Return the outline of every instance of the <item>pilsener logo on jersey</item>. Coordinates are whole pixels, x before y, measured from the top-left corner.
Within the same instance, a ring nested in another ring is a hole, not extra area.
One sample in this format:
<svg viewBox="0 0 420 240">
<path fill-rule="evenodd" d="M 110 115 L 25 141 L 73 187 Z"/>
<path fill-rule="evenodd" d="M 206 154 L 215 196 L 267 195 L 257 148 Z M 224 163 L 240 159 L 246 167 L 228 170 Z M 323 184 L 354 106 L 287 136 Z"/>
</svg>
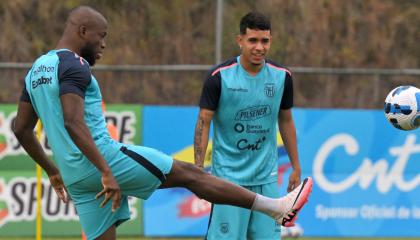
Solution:
<svg viewBox="0 0 420 240">
<path fill-rule="evenodd" d="M 262 105 L 260 106 L 255 106 L 244 109 L 241 110 L 236 113 L 235 120 L 240 121 L 250 121 L 254 120 L 267 116 L 271 114 L 271 109 L 269 105 Z"/>
</svg>

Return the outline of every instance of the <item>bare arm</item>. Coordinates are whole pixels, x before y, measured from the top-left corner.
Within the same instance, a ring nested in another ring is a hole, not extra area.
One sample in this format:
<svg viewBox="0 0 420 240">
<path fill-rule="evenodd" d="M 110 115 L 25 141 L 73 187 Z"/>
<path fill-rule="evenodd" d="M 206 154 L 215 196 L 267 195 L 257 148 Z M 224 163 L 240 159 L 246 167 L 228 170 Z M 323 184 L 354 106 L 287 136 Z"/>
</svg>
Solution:
<svg viewBox="0 0 420 240">
<path fill-rule="evenodd" d="M 45 153 L 41 145 L 36 137 L 34 133 L 34 128 L 37 122 L 38 117 L 32 106 L 32 104 L 28 102 L 20 101 L 18 105 L 18 109 L 17 113 L 16 120 L 13 127 L 13 131 L 17 139 L 25 150 L 34 161 L 42 167 L 49 177 L 51 184 L 56 192 L 60 199 L 67 203 L 68 200 L 67 193 L 62 179 L 59 171 L 54 162 L 49 159 Z"/>
<path fill-rule="evenodd" d="M 280 110 L 278 119 L 278 123 L 280 134 L 283 140 L 284 145 L 289 157 L 293 170 L 293 171 L 289 178 L 289 182 L 287 191 L 289 192 L 299 185 L 300 181 L 301 173 L 301 169 L 298 156 L 296 131 L 292 115 L 291 108 L 286 110 Z"/>
<path fill-rule="evenodd" d="M 198 118 L 196 125 L 194 137 L 194 155 L 195 165 L 203 169 L 205 156 L 208 144 L 209 135 L 210 127 L 210 123 L 213 117 L 214 113 L 213 111 L 205 109 L 200 109 L 200 110 Z"/>
<path fill-rule="evenodd" d="M 70 93 L 60 95 L 63 112 L 64 124 L 66 129 L 73 141 L 80 150 L 87 158 L 102 174 L 102 183 L 104 188 L 97 196 L 97 198 L 105 194 L 105 200 L 101 203 L 101 207 L 107 203 L 112 198 L 112 210 L 114 211 L 119 207 L 120 203 L 121 195 L 119 186 L 114 177 L 109 166 L 97 148 L 88 128 L 84 120 L 84 99 L 76 94 Z"/>
</svg>

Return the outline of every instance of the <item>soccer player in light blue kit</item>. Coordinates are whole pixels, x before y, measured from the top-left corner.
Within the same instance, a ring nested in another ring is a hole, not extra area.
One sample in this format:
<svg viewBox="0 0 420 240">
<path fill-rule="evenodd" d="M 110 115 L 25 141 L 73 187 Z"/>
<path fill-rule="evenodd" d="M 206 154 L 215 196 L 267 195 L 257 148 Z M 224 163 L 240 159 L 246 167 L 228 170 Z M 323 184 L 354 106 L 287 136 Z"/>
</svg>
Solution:
<svg viewBox="0 0 420 240">
<path fill-rule="evenodd" d="M 214 133 L 212 153 L 212 174 L 233 182 L 262 195 L 275 198 L 279 196 L 277 184 L 277 123 L 293 168 L 289 181 L 288 189 L 289 193 L 299 185 L 301 173 L 296 144 L 296 133 L 291 111 L 293 104 L 293 96 L 292 79 L 290 71 L 265 57 L 270 47 L 272 38 L 271 33 L 271 25 L 269 19 L 261 13 L 251 12 L 242 18 L 240 24 L 240 33 L 237 38 L 237 42 L 241 50 L 241 55 L 228 60 L 212 69 L 204 84 L 200 104 L 200 110 L 194 138 L 195 164 L 202 169 L 209 136 L 210 122 L 214 122 Z M 212 208 L 207 235 L 207 239 L 211 240 L 232 239 L 262 239 L 267 240 L 280 238 L 280 226 L 271 218 L 263 214 L 245 209 L 232 206 L 214 204 Z M 280 223 L 284 226 L 293 226 L 297 212 L 293 212 L 290 217 Z"/>
<path fill-rule="evenodd" d="M 100 58 L 105 47 L 105 38 L 107 34 L 107 21 L 98 11 L 86 6 L 80 6 L 70 12 L 64 32 L 56 48 L 41 56 L 36 60 L 26 77 L 13 130 L 18 140 L 28 153 L 46 172 L 53 188 L 63 201 L 67 201 L 67 191 L 75 204 L 83 230 L 88 239 L 112 240 L 116 239 L 116 227 L 129 218 L 129 213 L 127 197 L 131 196 L 146 199 L 158 188 L 185 187 L 200 197 L 217 204 L 228 204 L 263 212 L 280 222 L 289 218 L 289 214 L 301 208 L 307 200 L 312 186 L 307 184 L 282 198 L 265 198 L 239 186 L 206 173 L 193 165 L 174 160 L 169 156 L 150 148 L 118 143 L 111 138 L 107 130 L 101 104 L 102 98 L 97 80 L 92 76 L 90 67 Z M 34 134 L 34 127 L 38 119 L 43 123 L 57 166 L 46 155 Z"/>
</svg>

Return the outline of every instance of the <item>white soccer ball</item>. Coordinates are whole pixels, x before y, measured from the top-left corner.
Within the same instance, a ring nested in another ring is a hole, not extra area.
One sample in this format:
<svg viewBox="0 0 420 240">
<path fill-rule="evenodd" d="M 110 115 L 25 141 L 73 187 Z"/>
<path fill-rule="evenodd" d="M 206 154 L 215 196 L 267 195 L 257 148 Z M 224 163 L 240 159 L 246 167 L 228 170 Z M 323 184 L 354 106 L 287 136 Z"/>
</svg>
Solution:
<svg viewBox="0 0 420 240">
<path fill-rule="evenodd" d="M 281 237 L 284 238 L 288 237 L 291 238 L 298 238 L 302 236 L 303 236 L 304 231 L 302 227 L 298 224 L 296 222 L 295 226 L 291 227 L 285 227 L 281 226 Z"/>
<path fill-rule="evenodd" d="M 420 125 L 420 89 L 412 86 L 399 86 L 391 91 L 386 98 L 384 106 L 385 115 L 389 122 L 395 127 L 402 130 L 412 130 L 418 128 Z"/>
</svg>

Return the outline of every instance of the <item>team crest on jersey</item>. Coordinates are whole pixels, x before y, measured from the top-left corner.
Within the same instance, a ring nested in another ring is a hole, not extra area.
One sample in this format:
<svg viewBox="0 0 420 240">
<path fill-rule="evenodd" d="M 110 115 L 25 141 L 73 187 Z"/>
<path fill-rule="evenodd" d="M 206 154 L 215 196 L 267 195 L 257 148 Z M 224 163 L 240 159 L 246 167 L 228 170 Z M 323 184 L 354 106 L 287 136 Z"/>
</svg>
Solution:
<svg viewBox="0 0 420 240">
<path fill-rule="evenodd" d="M 275 87 L 274 83 L 266 83 L 265 86 L 264 91 L 267 97 L 273 97 L 275 93 Z"/>
<path fill-rule="evenodd" d="M 229 224 L 227 223 L 221 223 L 220 226 L 220 232 L 224 234 L 228 233 L 229 231 Z"/>
</svg>

